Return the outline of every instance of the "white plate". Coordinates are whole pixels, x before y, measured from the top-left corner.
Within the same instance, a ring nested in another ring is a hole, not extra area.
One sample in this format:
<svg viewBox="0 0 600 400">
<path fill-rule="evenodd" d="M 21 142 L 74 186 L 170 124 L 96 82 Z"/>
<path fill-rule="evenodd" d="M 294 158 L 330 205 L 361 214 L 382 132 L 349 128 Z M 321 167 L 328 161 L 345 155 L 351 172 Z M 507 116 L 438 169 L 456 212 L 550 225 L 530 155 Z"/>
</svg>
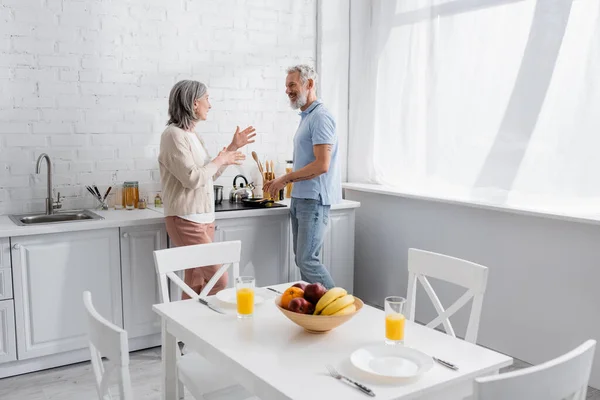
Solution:
<svg viewBox="0 0 600 400">
<path fill-rule="evenodd" d="M 350 360 L 353 365 L 363 371 L 379 376 L 391 378 L 409 378 L 416 377 L 427 371 L 433 367 L 433 362 L 432 358 L 421 352 L 415 349 L 401 345 L 387 345 L 382 343 L 363 347 L 354 351 L 351 355 Z"/>
<path fill-rule="evenodd" d="M 219 291 L 216 295 L 216 298 L 221 301 L 228 304 L 237 305 L 236 291 L 235 288 L 230 288 Z M 254 302 L 255 305 L 261 304 L 264 300 L 264 298 L 258 294 L 255 289 Z"/>
</svg>

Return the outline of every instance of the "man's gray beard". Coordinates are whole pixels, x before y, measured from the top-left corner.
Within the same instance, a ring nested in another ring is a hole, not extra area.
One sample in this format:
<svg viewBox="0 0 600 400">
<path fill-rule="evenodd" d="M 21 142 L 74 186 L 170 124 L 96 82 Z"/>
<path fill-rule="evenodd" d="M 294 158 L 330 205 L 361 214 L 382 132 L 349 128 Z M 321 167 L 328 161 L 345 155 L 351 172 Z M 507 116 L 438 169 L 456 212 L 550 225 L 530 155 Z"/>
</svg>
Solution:
<svg viewBox="0 0 600 400">
<path fill-rule="evenodd" d="M 307 94 L 305 93 L 303 94 L 299 94 L 297 99 L 295 102 L 291 101 L 290 100 L 290 105 L 292 109 L 296 110 L 306 105 L 307 101 Z"/>
</svg>

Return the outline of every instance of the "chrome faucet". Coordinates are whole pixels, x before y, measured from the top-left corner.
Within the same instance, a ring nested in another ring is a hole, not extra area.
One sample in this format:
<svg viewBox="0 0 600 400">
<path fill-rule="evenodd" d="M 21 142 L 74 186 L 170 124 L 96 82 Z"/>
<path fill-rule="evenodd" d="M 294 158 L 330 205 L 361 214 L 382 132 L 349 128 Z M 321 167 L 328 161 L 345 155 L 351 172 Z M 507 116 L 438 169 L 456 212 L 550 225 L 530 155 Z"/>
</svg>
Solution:
<svg viewBox="0 0 600 400">
<path fill-rule="evenodd" d="M 58 197 L 56 202 L 53 201 L 52 196 L 52 166 L 51 161 L 49 157 L 46 153 L 42 153 L 37 160 L 36 170 L 36 174 L 40 174 L 40 169 L 43 158 L 46 160 L 47 168 L 47 187 L 46 210 L 46 215 L 50 215 L 54 213 L 54 209 L 59 209 L 63 206 L 60 202 L 60 193 L 58 193 Z"/>
</svg>

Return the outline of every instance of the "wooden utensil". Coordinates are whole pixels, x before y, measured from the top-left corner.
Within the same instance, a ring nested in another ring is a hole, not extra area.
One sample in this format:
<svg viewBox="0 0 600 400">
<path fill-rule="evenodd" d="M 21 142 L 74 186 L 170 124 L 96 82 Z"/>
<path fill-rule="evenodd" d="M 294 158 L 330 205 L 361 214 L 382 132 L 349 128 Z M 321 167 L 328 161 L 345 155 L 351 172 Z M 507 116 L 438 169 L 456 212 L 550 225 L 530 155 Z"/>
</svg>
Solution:
<svg viewBox="0 0 600 400">
<path fill-rule="evenodd" d="M 261 163 L 259 160 L 257 153 L 254 151 L 252 151 L 252 156 L 255 161 L 257 164 L 259 170 L 262 176 L 263 174 L 264 176 L 264 171 Z"/>
</svg>

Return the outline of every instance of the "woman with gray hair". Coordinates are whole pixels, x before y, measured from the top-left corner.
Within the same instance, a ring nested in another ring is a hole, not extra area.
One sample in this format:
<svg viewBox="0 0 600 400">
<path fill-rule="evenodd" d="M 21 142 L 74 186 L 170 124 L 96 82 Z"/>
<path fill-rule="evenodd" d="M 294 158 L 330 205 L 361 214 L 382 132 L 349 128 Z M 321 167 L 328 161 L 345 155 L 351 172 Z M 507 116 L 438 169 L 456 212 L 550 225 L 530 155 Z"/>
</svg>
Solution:
<svg viewBox="0 0 600 400">
<path fill-rule="evenodd" d="M 174 85 L 169 95 L 169 120 L 161 138 L 159 155 L 158 159 L 159 163 L 167 231 L 172 242 L 177 246 L 211 243 L 214 239 L 214 195 L 213 182 L 229 165 L 240 164 L 246 156 L 237 150 L 254 141 L 255 129 L 251 126 L 241 131 L 238 126 L 230 144 L 212 160 L 202 139 L 194 130 L 198 122 L 206 120 L 211 106 L 206 86 L 198 81 L 184 80 Z M 186 270 L 184 281 L 198 294 L 205 285 L 218 270 L 220 265 Z M 209 294 L 214 294 L 227 286 L 227 274 L 223 274 Z M 190 298 L 184 293 L 182 298 Z"/>
</svg>

